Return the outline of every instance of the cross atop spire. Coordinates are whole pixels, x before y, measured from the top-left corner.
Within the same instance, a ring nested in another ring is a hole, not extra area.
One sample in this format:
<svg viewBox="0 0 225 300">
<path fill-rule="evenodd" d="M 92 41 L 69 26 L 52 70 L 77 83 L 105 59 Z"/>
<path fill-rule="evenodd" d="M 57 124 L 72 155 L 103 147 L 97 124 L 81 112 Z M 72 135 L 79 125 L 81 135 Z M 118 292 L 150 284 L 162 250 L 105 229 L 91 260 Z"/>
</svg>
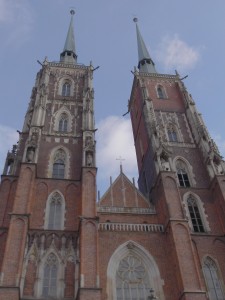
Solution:
<svg viewBox="0 0 225 300">
<path fill-rule="evenodd" d="M 73 17 L 75 13 L 76 12 L 72 9 L 70 10 L 71 18 L 70 23 L 66 39 L 63 51 L 60 55 L 60 61 L 68 63 L 75 63 L 75 65 L 77 61 L 77 57 L 75 47 L 74 29 L 72 28 L 74 27 L 73 22 Z"/>
<path fill-rule="evenodd" d="M 139 19 L 135 18 L 133 20 L 136 24 L 137 41 L 138 47 L 138 67 L 140 72 L 149 73 L 157 73 L 155 68 L 154 63 L 150 57 L 149 53 L 143 39 L 139 30 L 138 23 L 137 25 L 138 20 Z"/>
<path fill-rule="evenodd" d="M 124 172 L 123 171 L 122 161 L 126 160 L 124 159 L 120 156 L 117 158 L 115 159 L 120 161 L 120 173 Z"/>
</svg>

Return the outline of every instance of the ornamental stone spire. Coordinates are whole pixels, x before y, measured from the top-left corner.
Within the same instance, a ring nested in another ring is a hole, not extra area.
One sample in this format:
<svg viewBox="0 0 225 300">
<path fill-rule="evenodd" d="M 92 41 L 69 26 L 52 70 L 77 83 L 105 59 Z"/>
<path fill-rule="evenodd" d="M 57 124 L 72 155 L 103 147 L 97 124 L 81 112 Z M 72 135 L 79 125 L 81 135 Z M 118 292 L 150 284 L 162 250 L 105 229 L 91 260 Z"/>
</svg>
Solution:
<svg viewBox="0 0 225 300">
<path fill-rule="evenodd" d="M 73 22 L 73 17 L 75 13 L 74 9 L 70 11 L 71 17 L 71 19 L 67 35 L 63 51 L 60 55 L 60 61 L 63 62 L 68 63 L 72 63 L 76 64 L 77 62 L 77 57 L 75 47 L 74 29 L 72 28 L 74 27 Z"/>
<path fill-rule="evenodd" d="M 138 67 L 140 72 L 147 73 L 157 73 L 155 68 L 154 63 L 151 58 L 148 51 L 144 41 L 139 30 L 137 22 L 139 21 L 137 20 L 139 19 L 135 18 L 133 20 L 136 24 L 137 41 L 138 47 Z"/>
</svg>

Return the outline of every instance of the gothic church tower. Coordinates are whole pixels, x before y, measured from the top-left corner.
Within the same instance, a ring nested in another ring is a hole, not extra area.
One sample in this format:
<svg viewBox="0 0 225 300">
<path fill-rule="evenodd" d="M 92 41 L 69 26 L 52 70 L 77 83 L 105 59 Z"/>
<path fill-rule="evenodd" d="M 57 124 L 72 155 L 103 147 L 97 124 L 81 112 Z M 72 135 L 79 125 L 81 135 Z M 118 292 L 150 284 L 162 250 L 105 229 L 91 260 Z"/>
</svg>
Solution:
<svg viewBox="0 0 225 300">
<path fill-rule="evenodd" d="M 129 107 L 131 118 L 139 172 L 139 186 L 141 191 L 155 207 L 159 222 L 164 225 L 167 238 L 168 255 L 174 264 L 167 267 L 174 268 L 174 281 L 179 292 L 174 294 L 173 299 L 203 299 L 225 299 L 223 282 L 225 266 L 224 262 L 225 246 L 224 232 L 225 226 L 225 175 L 225 164 L 201 117 L 196 108 L 195 103 L 177 72 L 173 75 L 163 74 L 158 73 L 146 47 L 138 27 L 137 19 L 134 19 L 136 26 L 139 58 L 138 69 L 134 69 L 134 78 Z"/>
<path fill-rule="evenodd" d="M 13 151 L 8 153 L 1 184 L 0 239 L 1 250 L 0 261 L 1 274 L 0 279 L 0 299 L 14 300 L 19 299 L 82 299 L 99 299 L 97 264 L 97 240 L 95 203 L 96 199 L 95 135 L 93 102 L 94 98 L 94 91 L 92 85 L 93 69 L 92 65 L 87 66 L 77 63 L 73 26 L 74 11 L 71 9 L 71 20 L 64 48 L 59 62 L 50 62 L 45 59 L 40 70 L 37 75 L 35 85 L 33 89 L 23 128 L 19 140 L 18 147 L 14 146 Z M 94 289 L 94 297 L 88 294 Z"/>
<path fill-rule="evenodd" d="M 37 75 L 18 145 L 8 152 L 0 187 L 0 300 L 58 299 L 63 300 L 148 300 L 152 299 L 167 300 L 225 300 L 225 294 L 225 236 L 225 165 L 214 142 L 211 138 L 193 100 L 178 73 L 174 75 L 158 73 L 144 42 L 135 19 L 138 45 L 138 66 L 135 70 L 129 105 L 139 172 L 139 189 L 127 178 L 122 169 L 114 182 L 110 179 L 110 187 L 96 204 L 96 172 L 95 149 L 94 94 L 92 83 L 94 69 L 92 65 L 86 66 L 78 63 L 73 28 L 73 9 L 65 45 L 58 62 L 50 62 L 45 58 Z"/>
</svg>

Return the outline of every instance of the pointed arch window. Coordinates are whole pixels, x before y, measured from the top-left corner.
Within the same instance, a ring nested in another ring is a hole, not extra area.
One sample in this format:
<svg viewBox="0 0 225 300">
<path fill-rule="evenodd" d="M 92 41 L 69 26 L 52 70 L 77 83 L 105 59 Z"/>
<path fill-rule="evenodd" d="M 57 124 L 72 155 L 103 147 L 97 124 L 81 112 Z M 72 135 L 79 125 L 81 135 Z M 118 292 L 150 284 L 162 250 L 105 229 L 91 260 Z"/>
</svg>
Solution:
<svg viewBox="0 0 225 300">
<path fill-rule="evenodd" d="M 150 288 L 149 283 L 150 282 L 147 270 L 143 263 L 141 259 L 131 254 L 130 254 L 120 261 L 116 276 L 116 289 L 117 299 L 125 300 L 140 299 L 147 300 L 148 298 Z"/>
<path fill-rule="evenodd" d="M 196 199 L 195 199 L 191 194 L 187 200 L 187 203 L 189 212 L 192 225 L 194 233 L 195 232 L 205 232 L 204 228 L 203 223 L 199 209 Z"/>
<path fill-rule="evenodd" d="M 53 170 L 52 177 L 55 178 L 59 178 L 63 179 L 65 174 L 65 165 L 63 160 L 61 159 L 59 159 L 55 161 L 53 165 Z"/>
<path fill-rule="evenodd" d="M 50 200 L 49 207 L 48 227 L 48 229 L 61 229 L 62 217 L 63 212 L 62 205 L 62 199 L 60 194 L 58 193 L 54 193 Z"/>
<path fill-rule="evenodd" d="M 65 82 L 62 87 L 62 96 L 70 96 L 71 90 L 71 86 L 70 82 Z"/>
<path fill-rule="evenodd" d="M 57 151 L 54 158 L 53 168 L 52 173 L 52 177 L 55 178 L 63 179 L 65 176 L 65 156 L 66 158 L 65 152 L 61 149 Z"/>
<path fill-rule="evenodd" d="M 45 264 L 44 268 L 43 281 L 42 296 L 47 297 L 56 297 L 57 295 L 57 278 L 58 262 L 56 257 L 52 252 L 48 257 Z"/>
<path fill-rule="evenodd" d="M 167 132 L 169 142 L 178 142 L 178 139 L 177 132 L 173 125 L 170 125 L 169 127 L 168 125 Z"/>
<path fill-rule="evenodd" d="M 178 168 L 177 170 L 177 174 L 179 182 L 179 185 L 182 187 L 190 187 L 190 182 L 188 176 L 188 175 L 185 169 L 181 168 Z"/>
<path fill-rule="evenodd" d="M 159 99 L 165 99 L 166 97 L 164 88 L 162 86 L 158 86 L 157 89 L 157 95 Z"/>
<path fill-rule="evenodd" d="M 212 300 L 223 300 L 225 296 L 222 286 L 221 281 L 219 275 L 218 269 L 215 262 L 209 257 L 208 257 L 204 260 L 203 265 L 203 271 L 209 295 L 209 299 Z"/>
<path fill-rule="evenodd" d="M 61 132 L 67 132 L 68 130 L 68 117 L 66 113 L 62 113 L 64 114 L 61 114 L 59 122 L 58 131 Z"/>
</svg>

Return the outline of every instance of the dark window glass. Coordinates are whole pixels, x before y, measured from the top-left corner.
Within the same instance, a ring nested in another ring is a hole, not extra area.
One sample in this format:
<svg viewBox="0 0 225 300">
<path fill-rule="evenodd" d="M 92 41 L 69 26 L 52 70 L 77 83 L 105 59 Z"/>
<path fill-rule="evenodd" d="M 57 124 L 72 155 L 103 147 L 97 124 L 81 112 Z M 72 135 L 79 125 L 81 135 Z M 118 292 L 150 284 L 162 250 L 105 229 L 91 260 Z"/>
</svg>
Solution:
<svg viewBox="0 0 225 300">
<path fill-rule="evenodd" d="M 164 99 L 165 98 L 164 93 L 162 87 L 158 87 L 157 90 L 158 96 L 160 99 Z"/>
<path fill-rule="evenodd" d="M 62 114 L 59 122 L 59 126 L 58 131 L 61 132 L 67 132 L 68 130 L 68 119 L 66 114 Z"/>
<path fill-rule="evenodd" d="M 168 130 L 168 138 L 170 142 L 177 142 L 178 141 L 176 132 L 174 131 Z"/>
<path fill-rule="evenodd" d="M 178 169 L 177 173 L 180 186 L 183 187 L 190 187 L 190 184 L 187 173 L 186 172 L 184 169 Z"/>
<path fill-rule="evenodd" d="M 62 96 L 70 96 L 70 90 L 71 86 L 70 83 L 64 83 L 62 89 Z"/>
<path fill-rule="evenodd" d="M 187 202 L 188 202 L 188 207 L 193 228 L 194 232 L 203 232 L 205 231 L 203 225 L 200 214 L 198 206 L 196 202 L 196 200 L 191 197 L 190 197 Z"/>
<path fill-rule="evenodd" d="M 59 159 L 58 160 L 57 159 L 53 165 L 53 170 L 52 177 L 55 178 L 64 178 L 65 170 L 65 165 L 63 161 L 64 160 Z"/>
</svg>

